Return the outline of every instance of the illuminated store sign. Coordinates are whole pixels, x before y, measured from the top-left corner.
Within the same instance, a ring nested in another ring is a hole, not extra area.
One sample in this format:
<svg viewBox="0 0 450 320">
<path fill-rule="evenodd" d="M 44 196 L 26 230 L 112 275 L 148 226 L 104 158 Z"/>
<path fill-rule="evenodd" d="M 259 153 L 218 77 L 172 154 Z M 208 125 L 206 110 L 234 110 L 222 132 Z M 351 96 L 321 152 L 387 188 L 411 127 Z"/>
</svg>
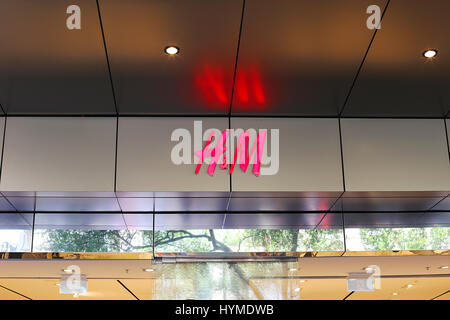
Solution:
<svg viewBox="0 0 450 320">
<path fill-rule="evenodd" d="M 222 131 L 218 129 L 212 128 L 203 132 L 202 127 L 202 121 L 194 121 L 194 163 L 196 164 L 195 173 L 199 174 L 202 164 L 207 164 L 207 173 L 212 176 L 218 165 L 220 169 L 229 169 L 231 174 L 234 170 L 237 163 L 242 171 L 246 172 L 249 165 L 252 165 L 252 171 L 254 175 L 273 175 L 277 173 L 279 168 L 279 129 L 270 129 L 270 156 L 268 153 L 268 140 L 269 138 L 267 129 L 249 129 L 244 131 L 243 129 L 227 129 Z M 172 148 L 171 157 L 172 162 L 177 165 L 186 164 L 192 164 L 191 141 L 191 134 L 188 129 L 178 128 L 172 132 L 171 141 L 180 141 Z M 207 141 L 206 142 L 203 148 L 203 141 Z"/>
</svg>

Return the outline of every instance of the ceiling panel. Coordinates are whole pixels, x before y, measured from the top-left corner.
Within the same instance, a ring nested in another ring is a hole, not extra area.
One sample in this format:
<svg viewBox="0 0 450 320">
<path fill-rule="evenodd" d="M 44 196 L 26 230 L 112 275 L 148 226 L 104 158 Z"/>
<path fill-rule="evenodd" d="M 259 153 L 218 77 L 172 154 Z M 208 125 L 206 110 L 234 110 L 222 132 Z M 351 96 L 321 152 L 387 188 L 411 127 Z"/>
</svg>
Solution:
<svg viewBox="0 0 450 320">
<path fill-rule="evenodd" d="M 76 298 L 69 294 L 59 294 L 59 286 L 55 285 L 59 283 L 59 279 L 0 279 L 0 285 L 1 285 L 24 295 L 34 300 L 106 300 L 134 300 L 134 297 L 114 279 L 88 279 L 88 294 L 80 295 Z"/>
<path fill-rule="evenodd" d="M 37 229 L 56 229 L 101 230 L 110 230 L 125 229 L 126 227 L 122 214 L 98 214 L 86 213 L 82 214 L 58 213 L 44 213 L 42 214 L 36 214 L 35 219 L 35 224 Z"/>
<path fill-rule="evenodd" d="M 303 300 L 342 300 L 348 293 L 346 290 L 346 279 L 310 279 L 304 282 L 300 282 L 300 279 L 251 279 L 249 285 L 258 289 L 263 299 Z"/>
<path fill-rule="evenodd" d="M 155 284 L 155 280 L 153 279 L 121 279 L 120 281 L 135 295 L 141 300 L 150 300 L 154 298 Z"/>
<path fill-rule="evenodd" d="M 28 299 L 18 294 L 4 288 L 0 287 L 0 300 L 26 300 Z"/>
<path fill-rule="evenodd" d="M 382 0 L 312 1 L 285 0 L 281 1 L 265 0 L 247 0 L 246 5 L 239 54 L 239 62 L 236 79 L 232 112 L 236 114 L 269 114 L 292 115 L 336 116 L 342 106 L 374 31 L 365 27 L 367 17 L 366 10 L 369 5 L 378 5 L 383 9 L 386 1 Z"/>
<path fill-rule="evenodd" d="M 450 300 L 450 290 L 448 290 L 447 293 L 444 294 L 440 296 L 435 298 L 434 300 Z"/>
<path fill-rule="evenodd" d="M 448 196 L 440 202 L 435 206 L 434 205 L 433 210 L 446 210 L 450 211 L 450 196 Z"/>
<path fill-rule="evenodd" d="M 350 300 L 418 300 L 431 299 L 447 291 L 450 287 L 450 277 L 429 278 L 408 278 L 382 278 L 381 280 L 380 289 L 377 289 L 372 292 L 356 292 L 347 298 Z M 412 287 L 408 287 L 408 285 L 413 285 Z M 393 294 L 397 292 L 397 296 Z"/>
<path fill-rule="evenodd" d="M 201 229 L 218 229 L 222 228 L 223 223 L 224 219 L 224 214 L 197 214 L 194 213 L 190 214 L 155 214 L 155 228 L 159 230 L 178 230 Z"/>
<path fill-rule="evenodd" d="M 119 113 L 126 114 L 224 114 L 229 110 L 232 82 L 236 56 L 236 51 L 242 7 L 242 0 L 233 0 L 223 1 L 219 0 L 177 1 L 109 0 L 100 2 L 114 85 L 116 91 Z M 180 48 L 179 55 L 171 56 L 164 53 L 165 46 L 175 45 Z"/>
<path fill-rule="evenodd" d="M 115 110 L 95 0 L 78 0 L 77 4 L 81 10 L 81 30 L 69 30 L 66 25 L 66 20 L 69 16 L 66 12 L 67 8 L 74 1 L 41 0 L 37 6 L 34 1 L 18 0 L 5 0 L 0 2 L 0 19 L 5 27 L 0 30 L 0 38 L 2 45 L 2 51 L 0 55 L 0 102 L 8 114 L 73 114 L 113 114 Z"/>
<path fill-rule="evenodd" d="M 450 11 L 450 2 L 446 0 L 425 1 L 421 0 L 394 0 L 390 3 L 382 22 L 382 27 L 377 33 L 360 74 L 343 113 L 344 116 L 421 117 L 443 117 L 450 109 L 450 43 L 448 39 L 448 32 L 450 28 L 450 21 L 447 16 Z M 427 60 L 421 55 L 424 51 L 433 48 L 438 49 L 438 54 L 435 59 Z"/>
<path fill-rule="evenodd" d="M 310 213 L 302 214 L 285 214 L 281 213 L 267 214 L 244 214 L 227 214 L 223 224 L 224 228 L 235 229 L 257 228 L 262 229 L 269 229 L 298 228 L 300 229 L 305 228 L 313 228 L 321 221 L 325 214 L 314 214 Z"/>
</svg>

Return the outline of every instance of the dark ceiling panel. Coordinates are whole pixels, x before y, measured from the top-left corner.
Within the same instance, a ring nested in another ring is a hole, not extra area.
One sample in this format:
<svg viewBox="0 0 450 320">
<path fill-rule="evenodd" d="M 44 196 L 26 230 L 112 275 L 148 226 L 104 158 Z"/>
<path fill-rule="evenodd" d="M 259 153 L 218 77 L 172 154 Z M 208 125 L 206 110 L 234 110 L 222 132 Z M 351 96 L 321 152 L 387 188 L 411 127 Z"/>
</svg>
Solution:
<svg viewBox="0 0 450 320">
<path fill-rule="evenodd" d="M 417 0 L 391 0 L 382 22 L 382 28 L 378 31 L 343 113 L 343 116 L 416 117 L 443 117 L 450 109 L 450 44 L 449 40 L 450 22 L 448 15 L 450 11 L 450 0 L 435 0 L 431 1 Z M 423 51 L 435 47 L 438 51 L 438 55 L 432 60 L 426 60 L 422 55 Z"/>
<path fill-rule="evenodd" d="M 0 104 L 6 109 L 8 114 L 113 114 L 115 111 L 98 16 L 96 0 L 79 0 L 75 3 L 81 8 L 81 30 L 69 30 L 66 25 L 66 19 L 70 16 L 66 12 L 67 8 L 74 1 L 48 0 L 33 1 L 19 0 L 1 0 L 0 5 L 0 20 L 2 24 L 0 31 L 1 50 L 0 55 Z"/>
<path fill-rule="evenodd" d="M 277 1 L 269 0 L 247 0 L 246 5 L 239 54 L 239 63 L 236 78 L 232 112 L 238 114 L 298 115 L 303 116 L 336 116 L 343 104 L 374 32 L 366 27 L 367 14 L 366 10 L 369 5 L 379 5 L 382 10 L 386 4 L 385 0 L 367 0 L 328 1 L 290 0 Z"/>
<path fill-rule="evenodd" d="M 194 1 L 156 0 L 149 1 L 139 0 L 109 0 L 100 2 L 103 23 L 120 114 L 226 114 L 229 110 L 238 36 L 242 10 L 242 0 L 198 0 Z M 164 53 L 164 47 L 171 45 L 181 48 L 178 55 L 170 56 Z"/>
</svg>

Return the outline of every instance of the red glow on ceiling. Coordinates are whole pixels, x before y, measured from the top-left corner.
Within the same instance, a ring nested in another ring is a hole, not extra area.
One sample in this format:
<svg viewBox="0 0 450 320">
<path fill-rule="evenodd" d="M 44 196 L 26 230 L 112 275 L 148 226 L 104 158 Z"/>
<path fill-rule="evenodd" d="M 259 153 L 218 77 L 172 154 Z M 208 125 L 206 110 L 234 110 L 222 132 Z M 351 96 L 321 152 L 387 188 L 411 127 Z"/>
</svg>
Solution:
<svg viewBox="0 0 450 320">
<path fill-rule="evenodd" d="M 200 73 L 196 74 L 195 79 L 195 83 L 196 87 L 200 90 L 201 96 L 204 97 L 210 106 L 223 106 L 229 104 L 229 95 L 230 89 L 226 88 L 231 86 L 227 84 L 225 72 L 220 68 L 213 68 L 209 65 L 205 65 Z"/>
<path fill-rule="evenodd" d="M 200 98 L 206 102 L 209 108 L 222 108 L 229 106 L 231 93 L 233 70 L 227 72 L 222 68 L 209 65 L 204 65 L 204 67 L 197 72 L 194 80 L 195 86 L 200 94 Z M 267 101 L 263 81 L 259 69 L 255 67 L 247 68 L 240 67 L 237 72 L 235 82 L 232 108 L 236 107 L 240 110 L 264 110 Z"/>
<path fill-rule="evenodd" d="M 266 95 L 263 84 L 262 78 L 258 68 L 254 67 L 250 68 L 244 68 L 239 68 L 236 76 L 235 91 L 235 98 L 233 102 L 233 106 L 235 105 L 241 110 L 258 110 L 263 109 L 266 104 Z"/>
</svg>

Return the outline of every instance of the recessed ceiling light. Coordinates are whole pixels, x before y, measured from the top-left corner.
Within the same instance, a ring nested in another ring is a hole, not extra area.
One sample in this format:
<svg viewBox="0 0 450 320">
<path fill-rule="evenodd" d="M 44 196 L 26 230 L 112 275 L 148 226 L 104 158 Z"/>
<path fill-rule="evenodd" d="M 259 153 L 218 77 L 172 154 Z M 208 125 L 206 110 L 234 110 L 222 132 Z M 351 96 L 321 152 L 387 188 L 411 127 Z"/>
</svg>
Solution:
<svg viewBox="0 0 450 320">
<path fill-rule="evenodd" d="M 293 272 L 298 270 L 295 268 L 291 268 L 290 267 L 289 271 Z"/>
<path fill-rule="evenodd" d="M 408 284 L 407 287 L 410 288 L 414 286 L 413 284 Z"/>
<path fill-rule="evenodd" d="M 440 269 L 447 269 L 450 267 L 448 266 L 441 266 Z"/>
<path fill-rule="evenodd" d="M 167 46 L 165 49 L 165 53 L 170 55 L 174 55 L 179 53 L 179 48 L 175 46 Z"/>
<path fill-rule="evenodd" d="M 153 272 L 154 270 L 150 268 L 147 268 L 142 271 L 146 272 Z"/>
<path fill-rule="evenodd" d="M 396 292 L 394 292 L 393 295 L 396 296 L 399 294 Z"/>
<path fill-rule="evenodd" d="M 303 279 L 298 282 L 303 283 L 307 282 L 305 281 L 307 280 L 303 280 Z"/>
<path fill-rule="evenodd" d="M 57 282 L 56 286 L 60 286 L 59 282 L 58 284 Z"/>
<path fill-rule="evenodd" d="M 298 292 L 300 291 L 300 288 L 297 288 L 293 291 Z"/>
<path fill-rule="evenodd" d="M 435 49 L 428 49 L 430 50 L 426 50 L 423 54 L 423 56 L 429 59 L 430 59 L 436 56 L 437 54 L 437 50 Z"/>
<path fill-rule="evenodd" d="M 68 273 L 73 273 L 73 270 L 71 269 L 63 269 L 63 272 Z"/>
</svg>

